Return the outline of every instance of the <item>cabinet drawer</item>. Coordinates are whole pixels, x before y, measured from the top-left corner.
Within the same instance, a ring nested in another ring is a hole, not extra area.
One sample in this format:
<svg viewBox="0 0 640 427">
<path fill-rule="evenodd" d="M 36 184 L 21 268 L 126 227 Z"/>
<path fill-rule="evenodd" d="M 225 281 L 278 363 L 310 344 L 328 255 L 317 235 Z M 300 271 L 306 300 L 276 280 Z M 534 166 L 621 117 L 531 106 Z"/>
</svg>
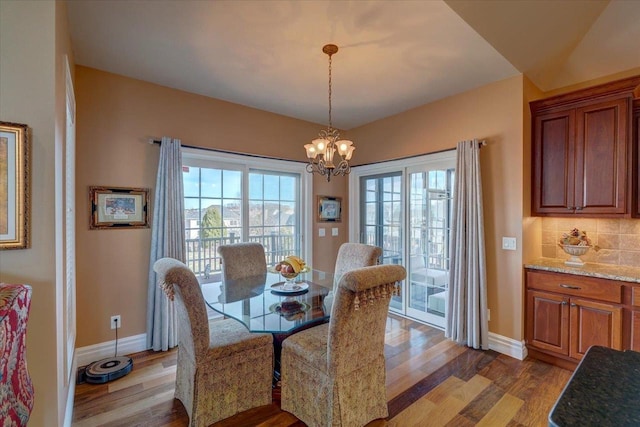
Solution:
<svg viewBox="0 0 640 427">
<path fill-rule="evenodd" d="M 527 286 L 530 288 L 560 293 L 568 295 L 594 299 L 615 303 L 621 303 L 623 286 L 618 282 L 608 280 L 568 274 L 542 272 L 534 271 L 527 271 Z M 637 290 L 635 294 L 640 294 Z"/>
</svg>

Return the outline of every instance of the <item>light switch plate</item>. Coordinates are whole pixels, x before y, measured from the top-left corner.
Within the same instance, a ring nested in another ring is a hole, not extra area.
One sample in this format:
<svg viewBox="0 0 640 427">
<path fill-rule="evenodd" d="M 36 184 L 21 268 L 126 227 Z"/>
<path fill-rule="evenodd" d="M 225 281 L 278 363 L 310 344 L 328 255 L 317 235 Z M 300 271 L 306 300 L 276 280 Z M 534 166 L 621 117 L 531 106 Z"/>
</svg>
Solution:
<svg viewBox="0 0 640 427">
<path fill-rule="evenodd" d="M 325 237 L 325 228 L 319 228 L 318 231 L 318 236 L 321 237 Z"/>
<path fill-rule="evenodd" d="M 505 250 L 511 250 L 515 251 L 516 249 L 516 238 L 514 237 L 503 237 L 502 240 L 502 249 Z"/>
<path fill-rule="evenodd" d="M 338 228 L 334 227 L 333 229 L 332 227 L 332 236 L 337 236 L 339 235 Z"/>
</svg>

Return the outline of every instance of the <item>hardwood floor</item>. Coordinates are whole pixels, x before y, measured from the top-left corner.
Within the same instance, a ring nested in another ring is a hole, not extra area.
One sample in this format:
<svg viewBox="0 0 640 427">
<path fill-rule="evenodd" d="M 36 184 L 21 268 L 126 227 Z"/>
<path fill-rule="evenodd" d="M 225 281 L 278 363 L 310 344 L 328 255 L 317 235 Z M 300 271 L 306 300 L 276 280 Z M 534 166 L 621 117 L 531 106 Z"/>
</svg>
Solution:
<svg viewBox="0 0 640 427">
<path fill-rule="evenodd" d="M 532 359 L 521 361 L 490 351 L 478 351 L 459 346 L 444 338 L 442 331 L 391 314 L 388 319 L 386 336 L 388 419 L 371 422 L 369 427 L 387 426 L 546 426 L 548 413 L 570 376 L 572 372 Z M 131 355 L 135 367 L 129 375 L 113 382 L 101 385 L 81 384 L 76 387 L 73 426 L 188 426 L 188 416 L 182 404 L 173 398 L 177 350 L 162 353 L 147 351 Z M 214 424 L 215 427 L 261 426 L 266 427 L 304 427 L 303 423 L 289 413 L 280 410 L 279 401 L 275 400 L 272 404 L 251 410 Z"/>
</svg>

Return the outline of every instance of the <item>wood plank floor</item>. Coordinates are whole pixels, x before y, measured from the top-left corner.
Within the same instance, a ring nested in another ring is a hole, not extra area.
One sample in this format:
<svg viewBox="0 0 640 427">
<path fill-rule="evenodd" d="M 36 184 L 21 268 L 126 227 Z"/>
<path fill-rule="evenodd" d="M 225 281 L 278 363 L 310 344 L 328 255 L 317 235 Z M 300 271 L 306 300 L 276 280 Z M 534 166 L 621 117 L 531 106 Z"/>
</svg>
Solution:
<svg viewBox="0 0 640 427">
<path fill-rule="evenodd" d="M 368 427 L 387 426 L 546 426 L 548 414 L 572 372 L 532 359 L 521 361 L 490 351 L 478 351 L 459 346 L 444 338 L 442 331 L 390 314 L 387 324 L 385 353 L 387 358 L 387 392 L 389 415 L 388 420 L 376 420 Z M 73 421 L 73 426 L 154 426 L 188 426 L 188 416 L 182 404 L 173 398 L 177 350 L 162 353 L 149 351 L 131 355 L 134 361 L 133 371 L 127 376 L 113 382 L 101 385 L 81 384 L 76 387 Z M 303 423 L 289 413 L 280 410 L 279 401 L 274 400 L 273 404 L 244 412 L 215 424 L 215 427 L 261 426 L 266 427 L 303 427 Z"/>
</svg>

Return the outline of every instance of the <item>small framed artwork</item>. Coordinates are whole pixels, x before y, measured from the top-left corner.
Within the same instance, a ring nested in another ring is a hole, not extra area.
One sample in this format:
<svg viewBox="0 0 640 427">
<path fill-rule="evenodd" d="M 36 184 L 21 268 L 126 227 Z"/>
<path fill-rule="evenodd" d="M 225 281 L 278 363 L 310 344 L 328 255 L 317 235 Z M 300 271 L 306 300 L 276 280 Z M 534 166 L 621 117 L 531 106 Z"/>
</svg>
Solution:
<svg viewBox="0 0 640 427">
<path fill-rule="evenodd" d="M 149 228 L 148 207 L 148 196 L 149 190 L 145 188 L 105 187 L 92 187 L 90 189 L 90 229 L 142 228 Z"/>
<path fill-rule="evenodd" d="M 341 198 L 339 197 L 318 196 L 318 221 L 323 222 L 341 222 Z"/>
<path fill-rule="evenodd" d="M 0 249 L 26 249 L 30 247 L 30 150 L 29 129 L 27 125 L 23 124 L 4 122 L 0 122 Z"/>
</svg>

